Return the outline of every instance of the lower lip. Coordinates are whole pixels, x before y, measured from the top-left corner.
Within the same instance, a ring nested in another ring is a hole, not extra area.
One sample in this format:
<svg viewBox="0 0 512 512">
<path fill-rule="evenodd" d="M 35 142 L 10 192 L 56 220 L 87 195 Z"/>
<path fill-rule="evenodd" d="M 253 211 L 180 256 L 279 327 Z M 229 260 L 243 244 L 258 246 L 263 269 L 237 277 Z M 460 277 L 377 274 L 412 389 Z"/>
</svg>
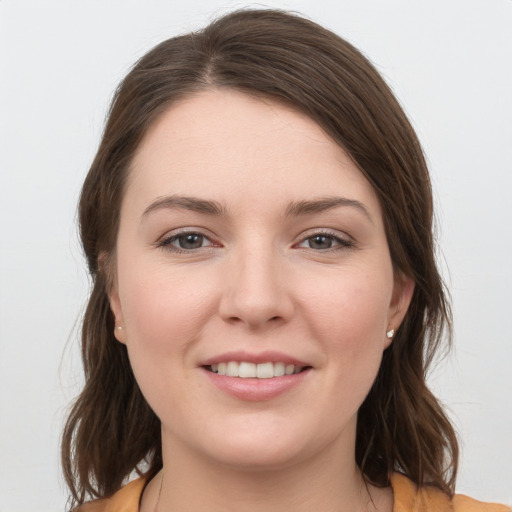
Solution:
<svg viewBox="0 0 512 512">
<path fill-rule="evenodd" d="M 266 379 L 229 377 L 212 372 L 202 367 L 202 370 L 214 385 L 222 391 L 240 400 L 253 401 L 263 401 L 270 400 L 289 391 L 299 385 L 306 377 L 311 372 L 309 368 L 299 373 Z"/>
</svg>

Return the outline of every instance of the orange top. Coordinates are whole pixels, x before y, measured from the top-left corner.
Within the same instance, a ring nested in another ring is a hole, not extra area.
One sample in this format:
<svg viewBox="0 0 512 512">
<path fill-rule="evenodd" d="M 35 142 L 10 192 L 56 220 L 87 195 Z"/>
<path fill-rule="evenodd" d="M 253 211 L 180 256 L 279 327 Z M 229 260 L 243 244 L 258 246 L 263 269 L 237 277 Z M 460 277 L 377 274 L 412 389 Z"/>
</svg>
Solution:
<svg viewBox="0 0 512 512">
<path fill-rule="evenodd" d="M 512 512 L 511 508 L 504 505 L 480 502 L 463 495 L 455 495 L 452 500 L 440 490 L 432 487 L 425 487 L 417 490 L 415 484 L 402 475 L 396 473 L 392 475 L 391 481 L 394 497 L 393 512 Z M 86 504 L 80 507 L 77 512 L 139 512 L 139 504 L 146 480 L 140 478 L 129 483 L 111 497 L 106 499 L 97 500 Z"/>
</svg>

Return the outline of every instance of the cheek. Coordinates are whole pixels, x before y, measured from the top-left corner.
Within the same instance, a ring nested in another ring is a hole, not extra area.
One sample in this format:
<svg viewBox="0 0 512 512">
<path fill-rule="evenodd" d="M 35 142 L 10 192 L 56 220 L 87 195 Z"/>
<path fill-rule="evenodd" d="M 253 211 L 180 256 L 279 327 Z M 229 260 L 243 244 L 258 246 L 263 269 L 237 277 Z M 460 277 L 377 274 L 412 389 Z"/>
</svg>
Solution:
<svg viewBox="0 0 512 512">
<path fill-rule="evenodd" d="M 176 355 L 192 342 L 200 337 L 202 329 L 213 307 L 214 299 L 212 288 L 212 281 L 193 274 L 188 276 L 182 271 L 158 268 L 145 268 L 143 272 L 136 273 L 132 270 L 140 267 L 136 264 L 128 262 L 125 274 L 121 266 L 119 270 L 119 281 L 121 285 L 119 291 L 129 345 L 140 345 L 151 354 L 162 355 L 167 353 Z"/>
<path fill-rule="evenodd" d="M 392 291 L 392 279 L 386 279 L 380 274 L 369 274 L 360 276 L 347 272 L 342 276 L 326 281 L 316 281 L 313 290 L 306 304 L 308 315 L 319 331 L 327 337 L 335 333 L 343 338 L 350 344 L 355 343 L 359 344 L 371 332 L 378 333 L 380 339 L 385 334 Z"/>
<path fill-rule="evenodd" d="M 388 319 L 392 288 L 392 272 L 387 274 L 382 272 L 362 273 L 348 271 L 330 280 L 317 280 L 313 289 L 311 285 L 307 288 L 314 291 L 303 305 L 308 326 L 312 330 L 311 334 L 321 341 L 326 360 L 348 370 L 340 373 L 341 378 L 360 379 L 366 380 L 377 372 L 386 343 L 385 335 Z"/>
</svg>

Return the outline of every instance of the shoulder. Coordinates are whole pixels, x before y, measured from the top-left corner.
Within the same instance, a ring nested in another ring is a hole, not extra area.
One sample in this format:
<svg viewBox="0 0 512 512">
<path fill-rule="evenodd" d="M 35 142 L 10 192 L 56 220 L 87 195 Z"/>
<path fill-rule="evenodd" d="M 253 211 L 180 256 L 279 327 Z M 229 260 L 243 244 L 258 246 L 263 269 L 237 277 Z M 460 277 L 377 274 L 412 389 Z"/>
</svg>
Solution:
<svg viewBox="0 0 512 512">
<path fill-rule="evenodd" d="M 75 512 L 138 512 L 140 499 L 145 485 L 145 481 L 142 477 L 126 485 L 109 498 L 101 499 L 86 503 L 78 508 Z"/>
<path fill-rule="evenodd" d="M 453 499 L 454 511 L 459 512 L 511 512 L 512 508 L 505 505 L 493 503 L 488 503 L 479 501 L 471 498 L 464 495 L 455 495 Z"/>
<path fill-rule="evenodd" d="M 512 512 L 511 508 L 504 505 L 481 502 L 463 495 L 455 495 L 452 499 L 440 490 L 432 487 L 425 487 L 418 489 L 414 483 L 401 474 L 396 473 L 391 476 L 391 482 L 394 495 L 394 503 L 393 512 L 505 512 Z"/>
</svg>

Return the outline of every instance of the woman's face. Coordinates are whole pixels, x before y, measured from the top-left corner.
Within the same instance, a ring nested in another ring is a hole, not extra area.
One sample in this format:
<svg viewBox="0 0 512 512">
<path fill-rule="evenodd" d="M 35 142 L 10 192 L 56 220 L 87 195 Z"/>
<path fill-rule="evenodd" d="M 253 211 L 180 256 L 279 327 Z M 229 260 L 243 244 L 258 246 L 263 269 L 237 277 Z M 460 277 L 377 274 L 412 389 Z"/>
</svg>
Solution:
<svg viewBox="0 0 512 512">
<path fill-rule="evenodd" d="M 116 336 L 126 345 L 139 387 L 162 423 L 164 446 L 179 454 L 192 454 L 202 459 L 247 468 L 278 467 L 307 459 L 328 449 L 353 454 L 357 411 L 375 379 L 384 349 L 390 344 L 385 332 L 400 325 L 414 287 L 408 279 L 394 277 L 378 199 L 369 183 L 347 156 L 311 119 L 278 103 L 227 90 L 213 90 L 197 94 L 170 107 L 149 129 L 132 163 L 122 206 L 117 248 L 116 282 L 110 297 L 117 325 Z"/>
</svg>

